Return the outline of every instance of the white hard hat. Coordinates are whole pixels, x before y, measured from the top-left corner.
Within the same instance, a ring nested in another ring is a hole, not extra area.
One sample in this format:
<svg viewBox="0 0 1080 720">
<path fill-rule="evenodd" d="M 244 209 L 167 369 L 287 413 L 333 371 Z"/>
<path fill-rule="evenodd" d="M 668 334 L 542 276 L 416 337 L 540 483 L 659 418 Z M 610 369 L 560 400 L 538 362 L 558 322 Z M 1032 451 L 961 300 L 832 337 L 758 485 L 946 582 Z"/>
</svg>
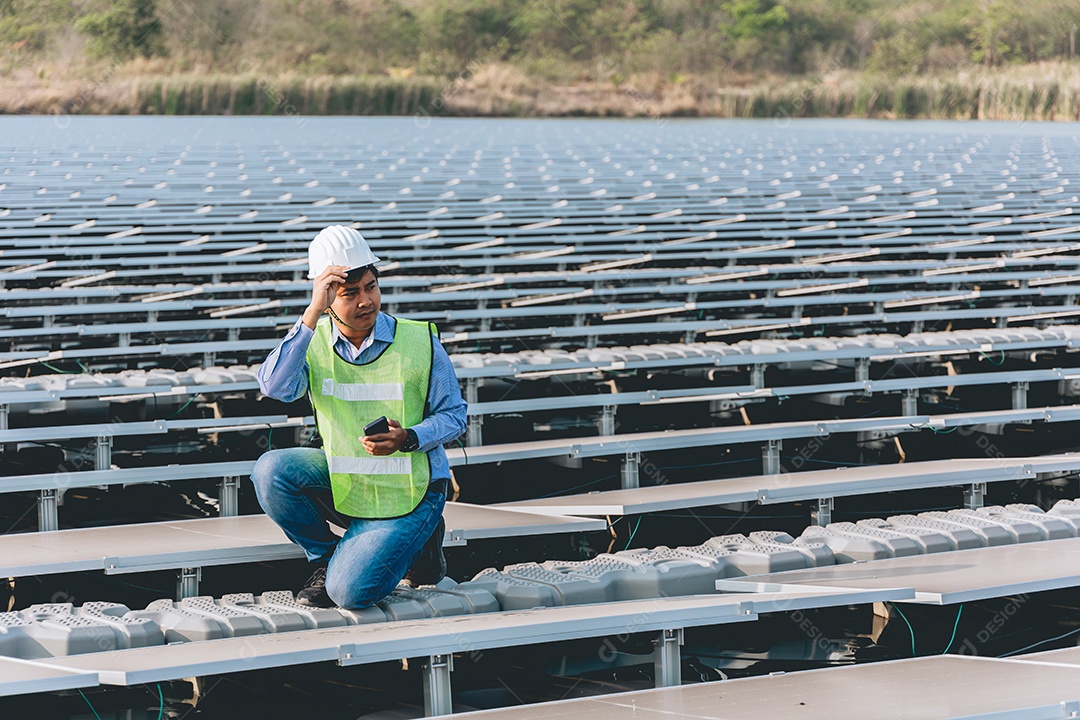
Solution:
<svg viewBox="0 0 1080 720">
<path fill-rule="evenodd" d="M 351 270 L 371 265 L 380 261 L 372 252 L 363 237 L 356 229 L 341 225 L 332 225 L 321 230 L 312 241 L 308 249 L 309 263 L 308 279 L 315 279 L 330 265 L 344 266 Z"/>
</svg>

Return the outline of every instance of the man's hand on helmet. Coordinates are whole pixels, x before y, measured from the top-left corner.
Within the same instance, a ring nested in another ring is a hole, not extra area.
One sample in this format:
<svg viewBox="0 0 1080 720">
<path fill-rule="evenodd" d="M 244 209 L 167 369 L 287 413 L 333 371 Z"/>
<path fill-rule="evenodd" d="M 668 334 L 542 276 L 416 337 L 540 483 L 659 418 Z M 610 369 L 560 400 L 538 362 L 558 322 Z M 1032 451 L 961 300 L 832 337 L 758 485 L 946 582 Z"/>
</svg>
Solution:
<svg viewBox="0 0 1080 720">
<path fill-rule="evenodd" d="M 332 265 L 323 270 L 314 280 L 311 301 L 303 316 L 303 323 L 313 330 L 319 318 L 332 304 L 336 296 L 338 285 L 345 282 L 348 267 Z"/>
</svg>

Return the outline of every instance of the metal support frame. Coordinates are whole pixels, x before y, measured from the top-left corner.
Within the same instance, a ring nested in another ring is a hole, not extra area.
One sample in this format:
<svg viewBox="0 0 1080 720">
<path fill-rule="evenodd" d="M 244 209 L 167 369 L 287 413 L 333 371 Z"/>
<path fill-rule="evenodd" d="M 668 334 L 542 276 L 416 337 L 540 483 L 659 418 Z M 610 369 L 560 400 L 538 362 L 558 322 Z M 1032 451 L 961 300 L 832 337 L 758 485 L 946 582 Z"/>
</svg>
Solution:
<svg viewBox="0 0 1080 720">
<path fill-rule="evenodd" d="M 782 447 L 782 441 L 778 439 L 770 439 L 762 448 L 763 474 L 768 475 L 775 475 L 780 473 L 780 454 Z"/>
<path fill-rule="evenodd" d="M 964 508 L 977 509 L 984 506 L 987 485 L 984 481 L 983 483 L 973 483 L 964 488 Z"/>
<path fill-rule="evenodd" d="M 855 381 L 860 382 L 865 382 L 870 380 L 870 362 L 869 358 L 857 358 L 855 365 Z"/>
<path fill-rule="evenodd" d="M 204 352 L 203 355 L 202 367 L 206 369 L 214 367 L 216 363 L 216 353 L 212 352 Z"/>
<path fill-rule="evenodd" d="M 5 430 L 9 428 L 9 406 L 6 404 L 0 403 L 0 430 Z M 5 452 L 14 452 L 17 446 L 15 443 L 7 443 L 5 444 L 0 444 L 0 451 Z"/>
<path fill-rule="evenodd" d="M 483 416 L 477 415 L 470 415 L 468 419 L 466 443 L 469 447 L 476 447 L 482 445 L 482 438 Z"/>
<path fill-rule="evenodd" d="M 621 474 L 621 485 L 622 489 L 635 489 L 640 487 L 639 469 L 640 463 L 640 454 L 637 452 L 627 452 L 622 463 Z"/>
<path fill-rule="evenodd" d="M 901 415 L 908 416 L 918 415 L 918 397 L 919 391 L 915 389 L 908 389 L 903 391 L 901 399 Z"/>
<path fill-rule="evenodd" d="M 178 573 L 177 592 L 177 598 L 181 599 L 198 596 L 199 591 L 199 584 L 201 580 L 201 567 L 182 568 Z"/>
<path fill-rule="evenodd" d="M 1026 409 L 1028 406 L 1028 394 L 1030 383 L 1027 381 L 1022 381 L 1012 384 L 1012 405 L 1013 409 Z"/>
<path fill-rule="evenodd" d="M 59 529 L 58 515 L 59 495 L 58 489 L 54 488 L 47 488 L 40 490 L 38 502 L 38 527 L 39 531 L 44 532 L 55 531 Z"/>
<path fill-rule="evenodd" d="M 234 342 L 239 341 L 240 337 L 240 327 L 229 327 L 228 330 L 228 334 L 227 336 L 229 341 Z"/>
<path fill-rule="evenodd" d="M 234 517 L 238 516 L 238 497 L 240 481 L 239 476 L 224 476 L 219 484 L 219 513 L 221 517 Z"/>
<path fill-rule="evenodd" d="M 654 653 L 654 667 L 655 687 L 659 688 L 668 687 L 676 687 L 681 685 L 681 652 L 680 648 L 684 643 L 684 632 L 682 628 L 662 630 L 656 642 L 656 649 Z"/>
<path fill-rule="evenodd" d="M 452 700 L 451 675 L 453 668 L 453 655 L 434 655 L 429 657 L 424 669 L 423 679 L 424 707 L 425 716 L 430 717 L 453 714 Z"/>
<path fill-rule="evenodd" d="M 470 415 L 468 419 L 466 440 L 466 444 L 470 447 L 476 447 L 482 445 L 482 436 L 483 416 L 479 415 Z M 474 404 L 478 402 L 478 390 L 479 382 L 477 378 L 467 378 L 465 388 L 465 399 L 468 404 Z"/>
<path fill-rule="evenodd" d="M 697 331 L 693 330 L 687 330 L 684 334 L 683 339 L 683 343 L 688 345 L 696 343 Z"/>
<path fill-rule="evenodd" d="M 612 405 L 604 405 L 599 420 L 599 435 L 604 436 L 610 436 L 615 434 L 615 420 L 616 406 Z"/>
<path fill-rule="evenodd" d="M 111 469 L 112 436 L 106 435 L 101 435 L 91 442 L 95 449 L 95 470 L 107 470 Z"/>
<path fill-rule="evenodd" d="M 765 388 L 765 365 L 760 364 L 756 364 L 751 367 L 750 377 L 751 385 L 757 389 Z"/>
<path fill-rule="evenodd" d="M 125 348 L 130 347 L 131 343 L 131 332 L 122 332 L 118 334 L 118 347 Z"/>
<path fill-rule="evenodd" d="M 811 520 L 814 525 L 824 527 L 831 523 L 834 506 L 834 498 L 819 498 L 813 505 L 811 511 Z"/>
</svg>

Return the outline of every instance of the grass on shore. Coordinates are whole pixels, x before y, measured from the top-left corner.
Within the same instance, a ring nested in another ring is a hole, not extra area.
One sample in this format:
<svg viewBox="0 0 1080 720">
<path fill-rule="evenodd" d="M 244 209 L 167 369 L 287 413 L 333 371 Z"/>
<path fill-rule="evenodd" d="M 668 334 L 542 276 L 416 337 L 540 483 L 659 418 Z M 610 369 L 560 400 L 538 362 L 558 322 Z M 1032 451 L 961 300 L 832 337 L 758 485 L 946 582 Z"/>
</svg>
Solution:
<svg viewBox="0 0 1080 720">
<path fill-rule="evenodd" d="M 1080 120 L 1080 64 L 1021 66 L 994 73 L 973 67 L 945 75 L 894 78 L 846 71 L 819 77 L 781 78 L 746 87 L 721 87 L 693 78 L 670 82 L 654 76 L 638 76 L 619 84 L 600 82 L 558 86 L 535 81 L 509 65 L 491 64 L 476 69 L 470 76 L 451 82 L 429 77 L 261 75 L 103 75 L 100 79 L 49 81 L 34 77 L 0 78 L 0 113 L 227 115 L 361 115 L 536 116 L 785 118 L 809 117 L 908 118 L 1024 120 Z"/>
</svg>

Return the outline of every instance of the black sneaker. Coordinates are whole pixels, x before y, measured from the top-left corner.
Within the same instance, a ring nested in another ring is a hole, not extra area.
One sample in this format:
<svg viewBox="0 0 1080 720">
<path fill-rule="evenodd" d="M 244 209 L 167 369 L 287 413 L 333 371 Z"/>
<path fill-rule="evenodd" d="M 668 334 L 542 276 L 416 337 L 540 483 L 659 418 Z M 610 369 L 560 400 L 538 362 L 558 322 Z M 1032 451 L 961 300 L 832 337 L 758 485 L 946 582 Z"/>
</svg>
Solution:
<svg viewBox="0 0 1080 720">
<path fill-rule="evenodd" d="M 336 603 L 326 593 L 325 588 L 327 569 L 326 565 L 319 565 L 305 584 L 305 587 L 297 593 L 296 600 L 299 605 L 322 608 L 336 607 Z"/>
<path fill-rule="evenodd" d="M 413 587 L 418 587 L 422 585 L 434 585 L 444 578 L 446 574 L 446 564 L 443 552 L 442 545 L 445 534 L 445 522 L 441 517 L 438 525 L 426 542 L 419 557 L 403 578 L 406 583 Z"/>
</svg>

